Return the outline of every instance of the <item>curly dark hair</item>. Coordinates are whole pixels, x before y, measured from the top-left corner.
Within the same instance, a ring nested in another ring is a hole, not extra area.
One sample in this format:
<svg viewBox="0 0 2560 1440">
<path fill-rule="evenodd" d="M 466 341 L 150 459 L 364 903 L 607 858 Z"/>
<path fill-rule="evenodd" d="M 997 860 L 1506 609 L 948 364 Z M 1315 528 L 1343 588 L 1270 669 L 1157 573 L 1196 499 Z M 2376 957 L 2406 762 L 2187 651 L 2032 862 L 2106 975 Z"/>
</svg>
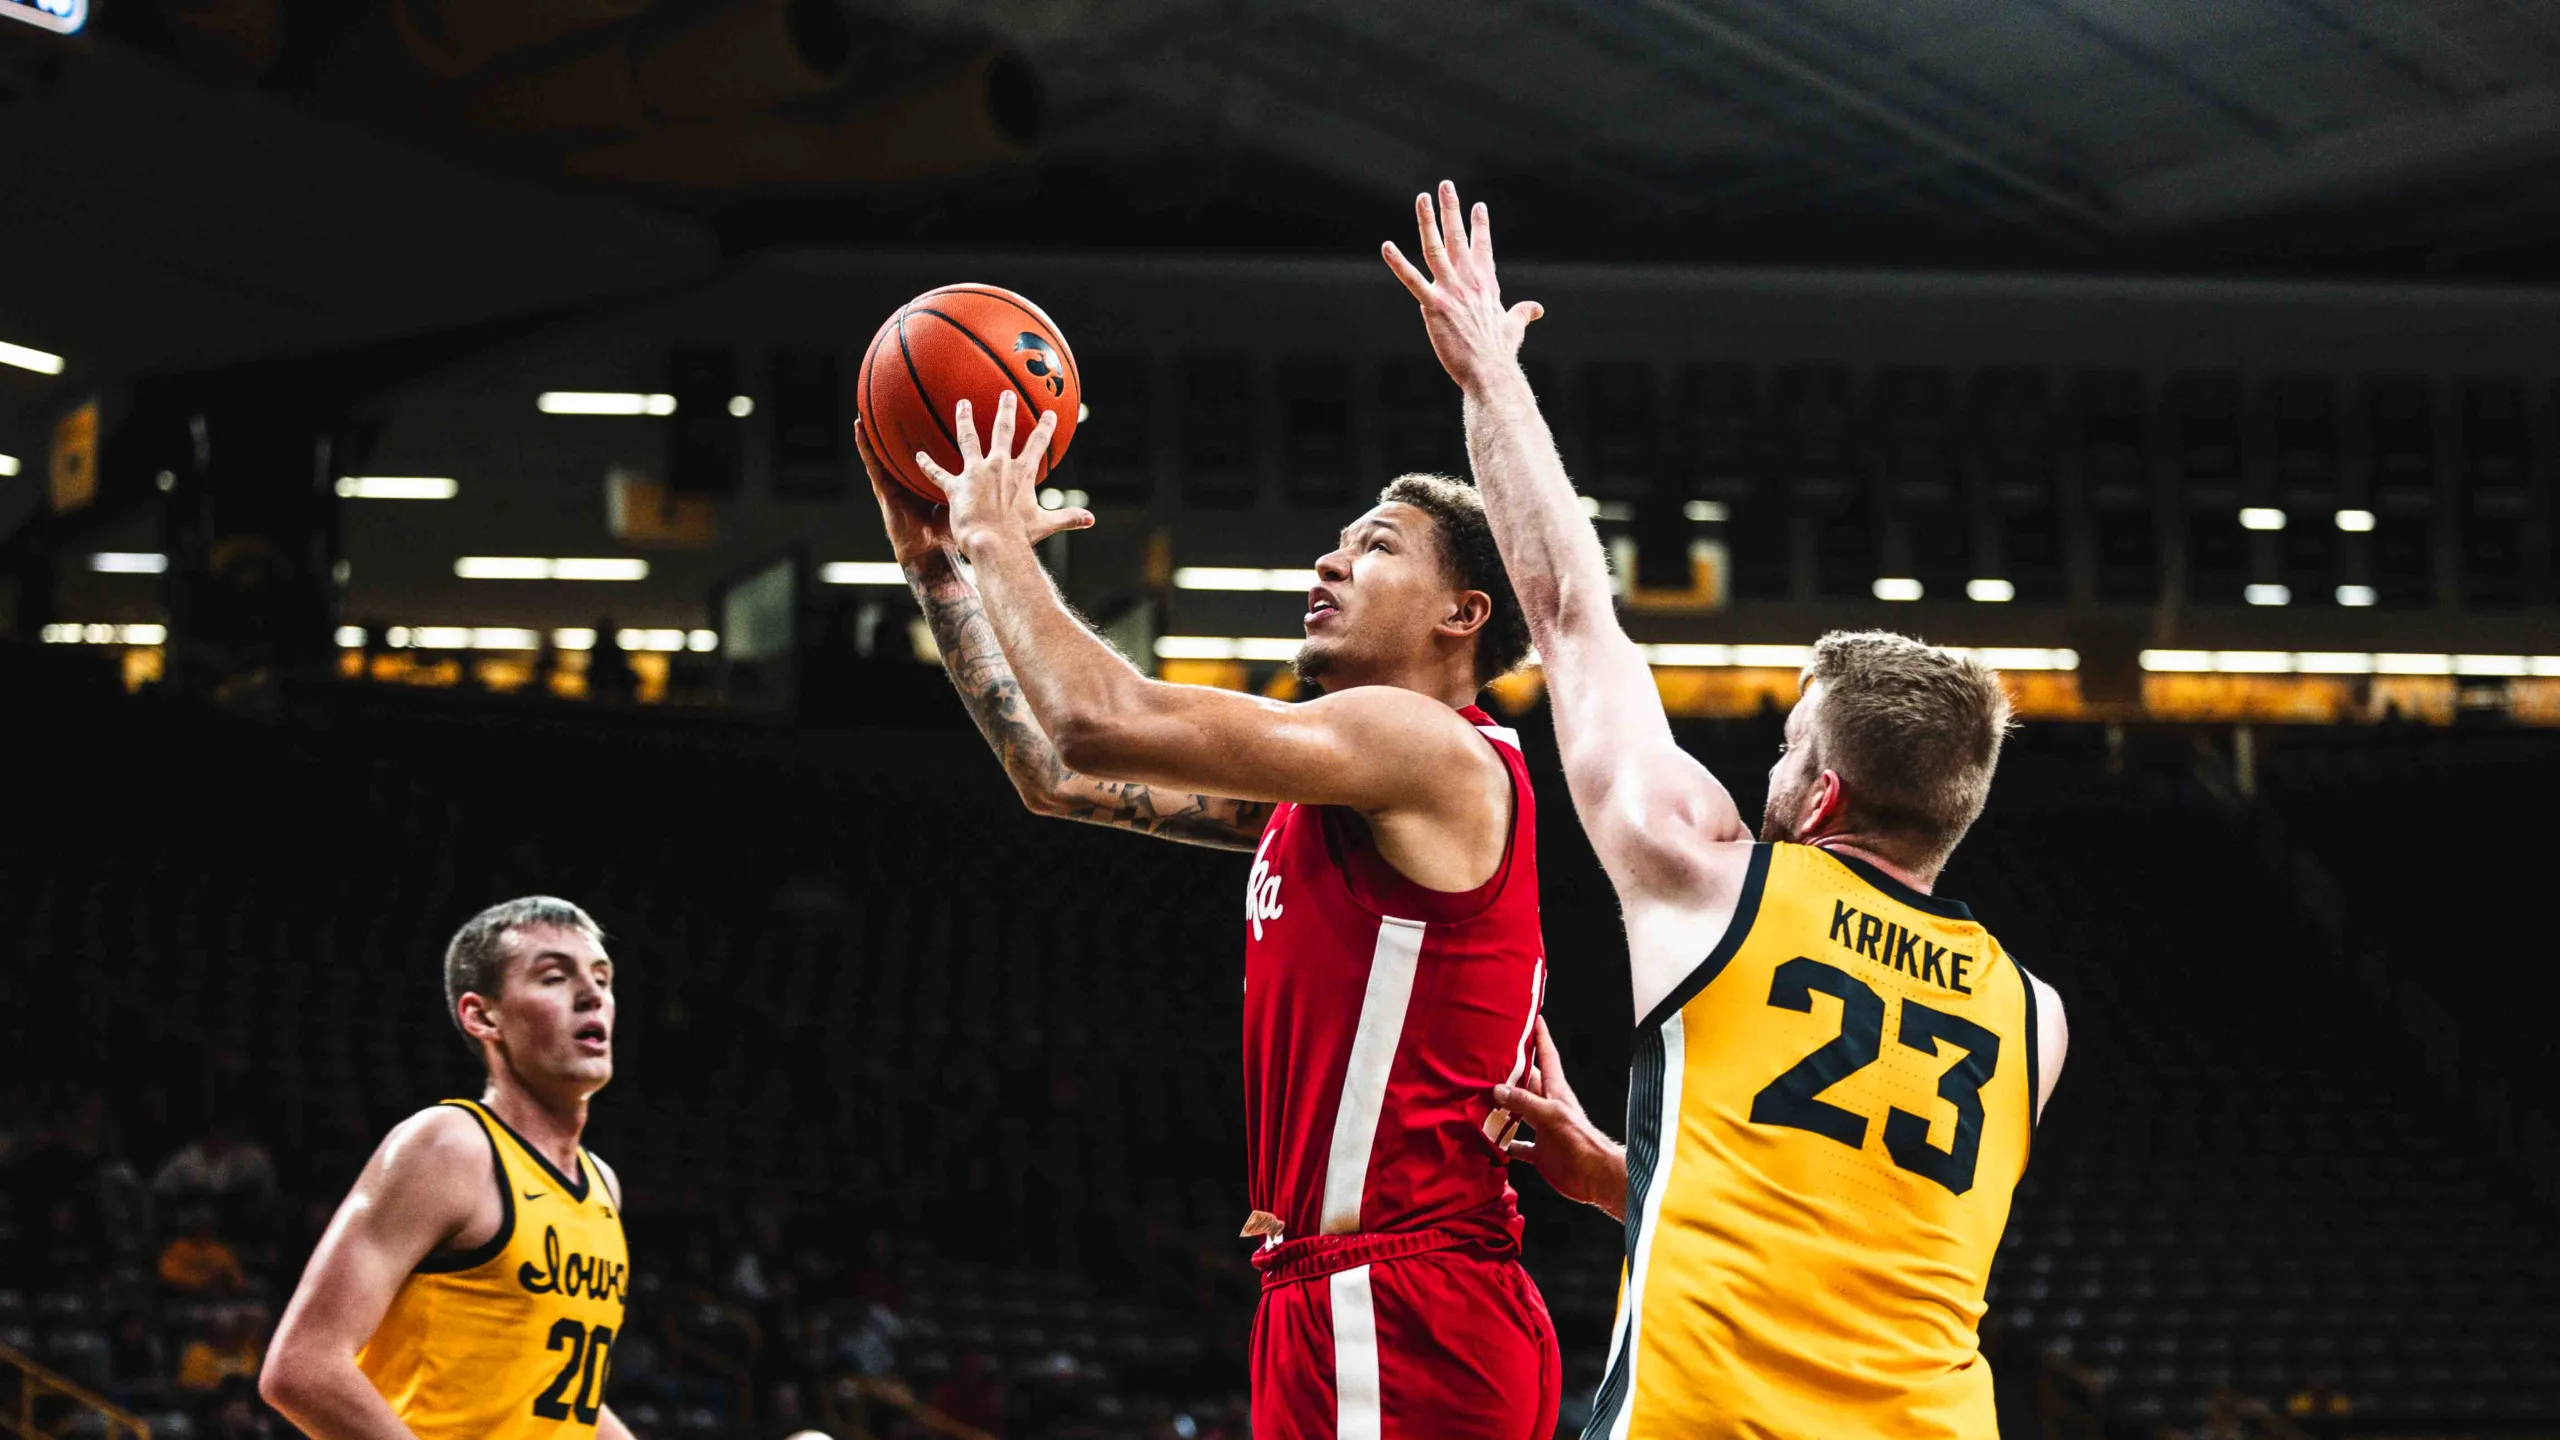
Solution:
<svg viewBox="0 0 2560 1440">
<path fill-rule="evenodd" d="M 1528 625 L 1503 564 L 1481 496 L 1472 483 L 1437 474 L 1415 473 L 1396 477 L 1381 491 L 1378 502 L 1410 505 L 1431 515 L 1438 531 L 1440 552 L 1453 580 L 1465 588 L 1484 592 L 1491 601 L 1491 613 L 1477 636 L 1475 674 L 1480 687 L 1518 667 L 1532 649 Z"/>
</svg>

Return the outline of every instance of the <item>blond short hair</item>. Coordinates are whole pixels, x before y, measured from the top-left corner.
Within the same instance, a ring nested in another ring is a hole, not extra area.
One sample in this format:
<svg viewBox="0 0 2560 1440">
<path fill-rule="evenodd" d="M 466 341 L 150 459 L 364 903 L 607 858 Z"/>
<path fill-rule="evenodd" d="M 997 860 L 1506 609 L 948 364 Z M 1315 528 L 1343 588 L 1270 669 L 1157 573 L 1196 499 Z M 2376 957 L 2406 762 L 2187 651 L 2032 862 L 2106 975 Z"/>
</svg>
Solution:
<svg viewBox="0 0 2560 1440">
<path fill-rule="evenodd" d="M 1837 772 L 1845 786 L 1849 811 L 1864 829 L 1905 849 L 1896 859 L 1929 872 L 1943 864 L 1984 808 L 2001 748 L 2011 722 L 2010 702 L 1996 670 L 1974 658 L 1893 633 L 1836 631 L 1821 637 L 1801 679 L 1807 687 L 1818 680 L 1823 688 L 1812 726 L 1818 767 Z"/>
</svg>

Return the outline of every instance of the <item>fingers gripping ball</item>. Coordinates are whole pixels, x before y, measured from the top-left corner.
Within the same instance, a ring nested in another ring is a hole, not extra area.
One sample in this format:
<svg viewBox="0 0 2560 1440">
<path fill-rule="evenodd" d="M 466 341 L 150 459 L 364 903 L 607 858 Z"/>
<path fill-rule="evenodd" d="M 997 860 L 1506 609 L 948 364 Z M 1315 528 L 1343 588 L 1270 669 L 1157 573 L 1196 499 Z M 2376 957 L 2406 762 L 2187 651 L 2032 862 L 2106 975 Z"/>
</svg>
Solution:
<svg viewBox="0 0 2560 1440">
<path fill-rule="evenodd" d="M 1057 422 L 1043 465 L 1043 475 L 1064 456 L 1082 410 L 1080 378 L 1072 352 L 1054 322 L 1034 304 L 1000 287 L 962 283 L 929 291 L 904 304 L 875 334 L 858 374 L 857 405 L 875 457 L 899 483 L 934 504 L 945 502 L 944 492 L 915 462 L 916 451 L 924 451 L 948 472 L 957 474 L 963 465 L 954 424 L 954 408 L 963 398 L 971 402 L 982 448 L 1001 393 L 1014 392 L 1021 410 L 1016 435 L 1027 436 L 1043 411 L 1056 412 Z"/>
</svg>

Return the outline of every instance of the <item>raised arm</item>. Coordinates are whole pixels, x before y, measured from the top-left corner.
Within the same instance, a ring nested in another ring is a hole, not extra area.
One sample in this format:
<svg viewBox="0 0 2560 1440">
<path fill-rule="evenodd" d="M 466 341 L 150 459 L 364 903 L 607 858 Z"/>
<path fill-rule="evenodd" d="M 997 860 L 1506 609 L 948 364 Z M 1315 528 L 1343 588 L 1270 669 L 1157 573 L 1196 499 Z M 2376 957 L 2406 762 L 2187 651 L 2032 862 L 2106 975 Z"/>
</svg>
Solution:
<svg viewBox="0 0 2560 1440">
<path fill-rule="evenodd" d="M 856 436 L 897 557 L 934 636 L 944 666 L 974 723 L 999 759 L 1026 807 L 1038 813 L 1218 848 L 1252 850 L 1274 807 L 1266 802 L 1157 789 L 1144 783 L 1096 779 L 1068 768 L 1023 702 L 1021 689 L 987 619 L 980 595 L 960 569 L 944 517 L 882 475 L 859 423 Z M 1091 525 L 1088 511 L 1053 511 L 1059 529 Z"/>
<path fill-rule="evenodd" d="M 1535 301 L 1504 307 L 1498 286 L 1487 209 L 1477 204 L 1469 231 L 1454 186 L 1444 182 L 1437 198 L 1417 196 L 1416 211 L 1425 275 L 1390 242 L 1381 248 L 1388 265 L 1419 303 L 1434 351 L 1463 392 L 1470 461 L 1512 584 L 1523 606 L 1541 661 L 1571 793 L 1600 858 L 1619 887 L 1655 893 L 1691 887 L 1699 844 L 1751 837 L 1723 784 L 1675 743 L 1647 662 L 1617 622 L 1604 552 L 1571 484 L 1517 355 L 1527 326 L 1544 312 Z"/>
<path fill-rule="evenodd" d="M 497 1219 L 491 1155 L 483 1131 L 461 1110 L 440 1106 L 414 1117 L 391 1132 L 372 1156 L 319 1242 L 280 1323 L 262 1366 L 259 1390 L 268 1403 L 314 1440 L 410 1440 L 412 1434 L 355 1363 L 407 1276 L 434 1250 L 466 1237 L 475 1220 L 493 1232 Z"/>
<path fill-rule="evenodd" d="M 1295 705 L 1203 686 L 1162 683 L 1142 674 L 1067 608 L 1033 549 L 1039 512 L 1031 496 L 1055 417 L 1045 412 L 1018 451 L 1014 444 L 1017 409 L 1010 391 L 999 398 L 983 456 L 970 403 L 960 402 L 955 423 L 965 464 L 955 477 L 919 455 L 952 498 L 952 534 L 972 566 L 996 637 L 1033 719 L 1068 767 L 1085 775 L 1254 801 L 1342 805 L 1379 819 L 1470 822 L 1495 789 L 1507 809 L 1509 777 L 1469 723 L 1437 699 L 1389 686 L 1364 686 Z M 1450 785 L 1451 776 L 1474 776 L 1483 786 Z"/>
</svg>

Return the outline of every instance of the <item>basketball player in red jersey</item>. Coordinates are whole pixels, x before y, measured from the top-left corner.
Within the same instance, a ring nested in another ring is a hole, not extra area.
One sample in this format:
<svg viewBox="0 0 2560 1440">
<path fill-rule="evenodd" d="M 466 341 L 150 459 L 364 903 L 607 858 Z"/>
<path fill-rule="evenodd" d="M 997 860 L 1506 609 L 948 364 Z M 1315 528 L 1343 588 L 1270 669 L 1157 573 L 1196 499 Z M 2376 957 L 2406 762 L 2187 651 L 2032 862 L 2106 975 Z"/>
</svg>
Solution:
<svg viewBox="0 0 2560 1440">
<path fill-rule="evenodd" d="M 1018 451 L 1013 396 L 1000 398 L 983 455 L 970 405 L 958 406 L 962 474 L 925 467 L 951 498 L 943 521 L 873 475 L 894 543 L 967 704 L 1033 810 L 1255 852 L 1247 883 L 1244 1043 L 1249 1222 L 1265 1284 L 1251 1346 L 1254 1432 L 1265 1440 L 1379 1440 L 1406 1436 L 1546 1440 L 1555 1426 L 1561 1366 L 1544 1303 L 1517 1261 L 1521 1223 L 1504 1168 L 1511 1120 L 1486 1102 L 1492 1085 L 1522 1078 L 1545 975 L 1538 915 L 1533 798 L 1516 739 L 1472 703 L 1482 686 L 1524 658 L 1526 635 L 1473 488 L 1441 477 L 1403 476 L 1317 562 L 1296 669 L 1322 697 L 1298 704 L 1146 678 L 1067 610 L 1031 548 L 1040 535 L 1090 518 L 1043 513 L 1033 498 L 1054 418 L 1044 415 Z"/>
</svg>

